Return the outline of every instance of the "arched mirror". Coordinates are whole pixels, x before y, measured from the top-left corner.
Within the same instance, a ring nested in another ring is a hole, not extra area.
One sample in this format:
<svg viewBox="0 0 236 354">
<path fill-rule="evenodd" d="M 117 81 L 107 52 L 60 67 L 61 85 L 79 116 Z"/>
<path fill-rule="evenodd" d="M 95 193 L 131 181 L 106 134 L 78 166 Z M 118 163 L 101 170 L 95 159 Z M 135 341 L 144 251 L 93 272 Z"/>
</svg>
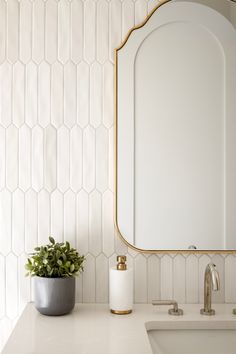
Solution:
<svg viewBox="0 0 236 354">
<path fill-rule="evenodd" d="M 143 24 L 131 31 L 122 46 L 116 50 L 116 190 L 115 215 L 117 229 L 126 242 L 138 249 L 152 251 L 187 251 L 193 249 L 199 251 L 229 251 L 236 250 L 236 13 L 236 3 L 231 0 L 202 0 L 200 1 L 168 1 L 158 6 Z"/>
</svg>

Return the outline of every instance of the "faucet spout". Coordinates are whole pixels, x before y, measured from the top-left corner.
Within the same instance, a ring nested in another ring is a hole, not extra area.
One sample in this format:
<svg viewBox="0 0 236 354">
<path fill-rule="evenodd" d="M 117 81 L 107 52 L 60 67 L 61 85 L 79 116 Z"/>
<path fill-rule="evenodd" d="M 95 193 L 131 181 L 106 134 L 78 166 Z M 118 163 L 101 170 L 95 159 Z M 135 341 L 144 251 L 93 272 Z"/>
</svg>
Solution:
<svg viewBox="0 0 236 354">
<path fill-rule="evenodd" d="M 206 267 L 204 279 L 204 308 L 200 310 L 200 313 L 204 315 L 214 315 L 216 311 L 211 308 L 212 289 L 213 291 L 217 291 L 220 289 L 220 285 L 219 274 L 214 263 L 209 263 Z"/>
</svg>

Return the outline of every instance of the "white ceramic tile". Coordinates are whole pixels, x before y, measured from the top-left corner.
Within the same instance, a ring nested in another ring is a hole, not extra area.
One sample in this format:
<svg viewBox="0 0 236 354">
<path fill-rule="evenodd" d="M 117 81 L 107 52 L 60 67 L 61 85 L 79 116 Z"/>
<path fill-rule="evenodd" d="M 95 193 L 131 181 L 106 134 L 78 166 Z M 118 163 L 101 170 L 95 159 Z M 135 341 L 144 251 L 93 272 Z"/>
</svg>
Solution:
<svg viewBox="0 0 236 354">
<path fill-rule="evenodd" d="M 199 277 L 198 270 L 198 258 L 196 255 L 192 254 L 186 258 L 186 303 L 198 303 L 199 301 L 199 290 L 198 285 L 199 287 L 199 280 L 198 282 Z"/>
<path fill-rule="evenodd" d="M 107 257 L 111 256 L 114 251 L 114 232 L 113 211 L 113 195 L 111 191 L 107 190 L 102 196 L 102 249 L 105 254 Z"/>
<path fill-rule="evenodd" d="M 114 69 L 112 63 L 108 62 L 104 65 L 103 70 L 103 124 L 108 128 L 109 128 L 113 125 L 114 115 L 114 109 L 113 98 L 114 100 L 113 87 Z"/>
<path fill-rule="evenodd" d="M 111 0 L 109 4 L 110 8 L 109 17 L 109 33 L 110 31 L 109 40 L 109 53 L 110 59 L 113 63 L 114 61 L 114 49 L 118 47 L 121 43 L 121 33 L 122 19 L 122 15 L 121 2 L 116 0 Z"/>
<path fill-rule="evenodd" d="M 85 62 L 81 62 L 77 67 L 77 121 L 81 128 L 83 128 L 88 124 L 89 118 L 89 67 Z"/>
<path fill-rule="evenodd" d="M 87 0 L 84 4 L 84 58 L 88 63 L 92 63 L 94 61 L 95 57 L 96 36 L 95 32 L 96 16 L 96 4 L 95 2 L 91 0 Z"/>
<path fill-rule="evenodd" d="M 109 268 L 115 267 L 117 264 L 117 256 L 118 255 L 114 254 L 110 256 L 108 260 L 109 266 Z"/>
<path fill-rule="evenodd" d="M 76 63 L 77 63 L 82 59 L 83 51 L 83 1 L 79 0 L 75 1 L 72 1 L 71 4 L 71 59 Z"/>
<path fill-rule="evenodd" d="M 24 191 L 28 190 L 30 188 L 31 184 L 31 129 L 29 129 L 27 125 L 23 125 L 19 130 L 19 187 Z"/>
<path fill-rule="evenodd" d="M 38 192 L 42 189 L 43 185 L 43 170 L 44 166 L 43 165 L 44 144 L 43 129 L 38 126 L 37 126 L 32 129 L 32 157 L 31 155 L 32 161 L 32 188 L 37 192 Z"/>
<path fill-rule="evenodd" d="M 56 160 L 57 156 L 57 141 L 56 130 L 53 126 L 48 126 L 44 131 L 44 185 L 46 189 L 50 192 L 54 190 L 56 187 L 57 180 L 56 176 L 57 170 L 57 166 L 56 168 L 57 162 Z"/>
<path fill-rule="evenodd" d="M 135 15 L 134 14 L 134 2 L 131 0 L 124 0 L 122 3 L 122 39 L 123 41 L 126 37 L 131 28 L 135 27 L 134 26 Z"/>
<path fill-rule="evenodd" d="M 79 274 L 76 278 L 76 288 L 75 301 L 78 303 L 82 303 L 83 301 L 83 274 Z"/>
<path fill-rule="evenodd" d="M 5 280 L 5 257 L 0 254 L 0 287 L 1 291 L 0 304 L 0 319 L 2 319 L 5 315 Z"/>
<path fill-rule="evenodd" d="M 46 62 L 42 62 L 38 68 L 38 121 L 40 125 L 44 128 L 50 123 L 50 84 L 51 86 L 50 79 L 50 67 Z"/>
<path fill-rule="evenodd" d="M 103 126 L 100 126 L 96 131 L 96 186 L 97 190 L 103 192 L 107 189 L 108 185 L 108 154 L 109 138 L 107 129 Z"/>
<path fill-rule="evenodd" d="M 50 234 L 50 197 L 49 193 L 45 190 L 41 190 L 38 194 L 38 241 L 39 245 L 43 245 L 48 243 L 48 238 Z"/>
<path fill-rule="evenodd" d="M 32 253 L 34 249 L 37 245 L 38 231 L 38 207 L 37 194 L 34 190 L 30 189 L 25 195 L 25 252 L 30 253 Z"/>
<path fill-rule="evenodd" d="M 18 129 L 13 125 L 11 125 L 6 131 L 6 186 L 10 189 L 8 190 L 13 191 L 17 188 L 18 182 Z"/>
<path fill-rule="evenodd" d="M 165 300 L 166 299 L 172 299 L 173 297 L 173 262 L 172 257 L 168 255 L 164 255 L 161 259 L 161 299 Z"/>
<path fill-rule="evenodd" d="M 134 262 L 134 281 L 135 303 L 147 303 L 147 261 L 143 254 L 140 254 L 135 257 Z"/>
<path fill-rule="evenodd" d="M 25 71 L 24 66 L 22 63 L 18 62 L 13 66 L 13 123 L 18 127 L 19 127 L 23 124 L 24 120 L 24 109 L 25 91 L 24 93 L 25 85 L 24 79 L 25 77 Z"/>
<path fill-rule="evenodd" d="M 6 54 L 6 2 L 3 0 L 1 0 L 0 3 L 0 39 L 1 37 L 0 46 L 0 63 L 1 63 L 5 60 Z"/>
<path fill-rule="evenodd" d="M 108 154 L 109 160 L 109 169 L 108 173 L 109 175 L 108 179 L 109 183 L 109 189 L 112 191 L 114 191 L 114 131 L 112 127 L 110 130 L 109 128 L 109 150 Z"/>
<path fill-rule="evenodd" d="M 18 258 L 18 304 L 19 310 L 18 308 L 19 313 L 21 313 L 25 307 L 26 303 L 30 301 L 30 277 L 26 277 L 25 275 L 26 273 L 25 266 L 27 259 L 27 255 L 23 253 Z"/>
<path fill-rule="evenodd" d="M 12 114 L 12 67 L 8 62 L 4 62 L 0 67 L 0 97 L 1 101 L 0 112 L 0 120 L 1 124 L 5 127 L 7 127 L 11 124 Z"/>
<path fill-rule="evenodd" d="M 51 64 L 56 61 L 58 52 L 58 4 L 56 1 L 52 0 L 48 0 L 45 5 L 46 9 L 45 18 L 45 57 L 47 61 Z"/>
<path fill-rule="evenodd" d="M 86 257 L 85 266 L 83 276 L 83 302 L 86 303 L 94 303 L 95 301 L 95 260 L 93 256 L 89 254 Z"/>
<path fill-rule="evenodd" d="M 25 206 L 24 193 L 19 189 L 17 189 L 12 195 L 12 249 L 13 251 L 16 255 L 20 255 L 24 250 L 24 245 L 25 227 L 24 222 L 25 222 L 24 218 L 25 214 Z"/>
<path fill-rule="evenodd" d="M 32 62 L 30 62 L 26 67 L 25 74 L 26 72 L 25 83 L 25 123 L 31 128 L 32 128 L 37 124 L 38 98 L 38 75 L 37 66 Z"/>
<path fill-rule="evenodd" d="M 55 190 L 51 195 L 51 230 L 50 234 L 54 237 L 57 242 L 63 242 L 64 236 L 64 205 L 63 194 L 61 193 L 57 190 Z"/>
<path fill-rule="evenodd" d="M 88 194 L 83 190 L 81 190 L 77 195 L 77 201 L 76 216 L 77 230 L 76 228 L 77 243 L 77 247 L 80 253 L 85 255 L 88 251 L 88 245 L 89 223 L 89 207 Z"/>
<path fill-rule="evenodd" d="M 5 175 L 6 171 L 5 168 L 5 139 L 6 141 L 5 133 L 5 129 L 1 127 L 0 128 L 0 164 L 1 168 L 0 171 L 0 191 L 5 185 Z"/>
<path fill-rule="evenodd" d="M 97 128 L 100 124 L 102 120 L 102 75 L 101 66 L 96 62 L 91 65 L 90 72 L 90 124 L 95 128 Z"/>
<path fill-rule="evenodd" d="M 77 89 L 76 84 L 77 86 L 76 73 L 76 67 L 72 62 L 68 62 L 64 67 L 64 124 L 68 126 L 68 128 L 71 128 L 76 123 L 77 117 Z"/>
<path fill-rule="evenodd" d="M 76 198 L 74 193 L 70 190 L 69 190 L 65 193 L 64 198 L 64 239 L 65 241 L 69 241 L 72 246 L 76 248 Z"/>
<path fill-rule="evenodd" d="M 94 129 L 90 126 L 88 126 L 84 129 L 83 134 L 83 185 L 84 189 L 88 192 L 90 192 L 94 189 L 95 185 L 95 133 Z"/>
<path fill-rule="evenodd" d="M 13 319 L 17 317 L 18 313 L 18 279 L 17 258 L 14 254 L 10 253 L 6 258 L 6 314 L 8 318 Z"/>
<path fill-rule="evenodd" d="M 230 303 L 235 303 L 236 301 L 236 283 L 235 278 L 236 278 L 235 274 L 236 264 L 236 259 L 235 255 L 227 255 L 226 259 L 225 260 L 225 302 Z"/>
<path fill-rule="evenodd" d="M 82 131 L 79 126 L 75 125 L 70 131 L 70 186 L 74 192 L 78 192 L 81 189 L 82 185 L 82 170 L 83 168 L 82 163 L 82 158 L 83 154 L 82 149 L 83 144 L 82 137 Z"/>
<path fill-rule="evenodd" d="M 156 299 L 160 299 L 160 260 L 156 255 L 152 255 L 148 257 L 147 262 L 147 302 L 150 303 L 154 300 Z"/>
<path fill-rule="evenodd" d="M 20 41 L 19 39 L 20 47 L 20 58 L 23 63 L 27 63 L 31 58 L 32 45 L 32 36 L 31 38 L 32 32 L 32 2 L 28 0 L 21 0 L 20 3 Z"/>
<path fill-rule="evenodd" d="M 69 135 L 69 130 L 64 126 L 61 127 L 61 128 L 57 130 L 57 187 L 61 192 L 65 192 L 69 187 L 70 180 L 69 159 L 70 150 Z"/>
<path fill-rule="evenodd" d="M 158 5 L 159 1 L 160 0 L 149 0 L 148 3 L 148 13 L 149 13 Z"/>
<path fill-rule="evenodd" d="M 116 229 L 115 231 L 115 240 L 114 238 L 115 242 L 115 250 L 116 254 L 121 255 L 126 254 L 128 250 L 127 247 L 121 238 L 118 236 L 117 231 Z"/>
<path fill-rule="evenodd" d="M 43 60 L 44 56 L 44 46 L 45 30 L 44 32 L 45 26 L 45 19 L 44 15 L 45 11 L 45 2 L 42 0 L 36 0 L 32 2 L 33 9 L 32 12 L 32 29 L 33 27 L 32 36 L 32 57 L 34 61 L 38 64 Z"/>
<path fill-rule="evenodd" d="M 67 0 L 60 0 L 58 3 L 58 59 L 63 63 L 64 63 L 69 59 L 70 51 L 70 2 Z"/>
<path fill-rule="evenodd" d="M 220 283 L 220 287 L 219 291 L 213 291 L 212 296 L 212 302 L 217 303 L 224 303 L 225 301 L 225 260 L 223 256 L 222 258 L 222 255 L 217 254 L 212 257 L 212 261 L 216 266 L 217 269 L 219 273 Z"/>
<path fill-rule="evenodd" d="M 109 55 L 109 40 L 108 42 L 109 36 L 109 10 L 108 3 L 104 0 L 100 0 L 97 4 L 97 26 L 96 30 L 97 38 L 97 60 L 101 63 L 103 63 L 108 59 Z"/>
<path fill-rule="evenodd" d="M 95 190 L 90 194 L 89 199 L 89 249 L 90 253 L 96 256 L 101 252 L 102 246 L 102 219 L 101 210 L 102 212 L 101 194 Z"/>
<path fill-rule="evenodd" d="M 18 32 L 19 26 L 19 2 L 16 0 L 8 0 L 7 3 L 7 57 L 10 62 L 13 63 L 17 61 L 19 52 L 19 30 Z"/>
<path fill-rule="evenodd" d="M 135 3 L 135 24 L 136 26 L 139 25 L 143 22 L 147 15 L 147 4 L 146 0 L 137 0 Z"/>
<path fill-rule="evenodd" d="M 61 126 L 63 122 L 63 105 L 64 107 L 63 100 L 63 66 L 58 62 L 56 62 L 56 63 L 52 65 L 51 82 L 51 123 L 57 128 Z"/>
<path fill-rule="evenodd" d="M 108 301 L 108 279 L 109 275 L 108 268 L 108 261 L 107 257 L 103 254 L 100 254 L 96 259 L 96 303 L 107 303 Z"/>
<path fill-rule="evenodd" d="M 186 293 L 185 295 L 186 289 L 186 283 L 185 264 L 185 257 L 182 255 L 176 255 L 173 260 L 173 295 L 174 299 L 180 303 L 185 303 L 186 301 Z"/>
<path fill-rule="evenodd" d="M 202 255 L 199 259 L 199 302 L 202 303 L 203 303 L 204 297 L 204 277 L 205 271 L 207 264 L 211 262 L 211 260 L 210 256 L 206 255 Z"/>
</svg>

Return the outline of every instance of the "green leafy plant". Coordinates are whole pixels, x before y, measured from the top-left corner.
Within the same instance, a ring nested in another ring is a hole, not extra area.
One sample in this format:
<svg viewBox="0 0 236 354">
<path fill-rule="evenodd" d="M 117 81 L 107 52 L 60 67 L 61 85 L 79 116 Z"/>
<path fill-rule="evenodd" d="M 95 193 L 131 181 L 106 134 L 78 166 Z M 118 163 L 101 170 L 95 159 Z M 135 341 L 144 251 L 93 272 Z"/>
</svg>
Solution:
<svg viewBox="0 0 236 354">
<path fill-rule="evenodd" d="M 42 277 L 53 278 L 70 277 L 79 273 L 83 271 L 83 262 L 85 261 L 85 257 L 77 252 L 77 250 L 71 247 L 69 242 L 67 241 L 64 243 L 56 243 L 53 237 L 49 237 L 50 243 L 44 246 L 38 247 L 35 248 L 36 253 L 33 253 L 31 258 L 29 258 L 25 266 L 28 272 L 26 275 L 37 276 Z"/>
</svg>

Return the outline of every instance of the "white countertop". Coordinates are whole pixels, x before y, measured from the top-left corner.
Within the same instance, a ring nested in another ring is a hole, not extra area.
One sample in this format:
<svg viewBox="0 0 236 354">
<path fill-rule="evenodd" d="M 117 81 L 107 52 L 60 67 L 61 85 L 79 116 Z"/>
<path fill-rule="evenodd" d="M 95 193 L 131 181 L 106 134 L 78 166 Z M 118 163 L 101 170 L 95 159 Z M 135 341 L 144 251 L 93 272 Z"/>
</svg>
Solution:
<svg viewBox="0 0 236 354">
<path fill-rule="evenodd" d="M 216 311 L 216 315 L 211 317 L 199 315 L 200 305 L 180 305 L 184 310 L 184 315 L 179 317 L 167 315 L 168 306 L 154 306 L 147 304 L 134 306 L 134 310 L 132 314 L 122 316 L 111 314 L 107 305 L 97 304 L 76 304 L 74 311 L 70 315 L 55 317 L 44 316 L 38 313 L 33 304 L 29 303 L 26 307 L 6 345 L 1 354 L 27 354 L 31 353 L 40 354 L 107 354 L 152 354 L 147 334 L 146 328 L 151 329 L 155 321 L 172 323 L 175 321 L 181 322 L 202 321 L 232 321 L 236 323 L 236 316 L 232 315 L 232 308 L 236 307 L 234 304 L 214 304 L 213 307 Z"/>
</svg>

